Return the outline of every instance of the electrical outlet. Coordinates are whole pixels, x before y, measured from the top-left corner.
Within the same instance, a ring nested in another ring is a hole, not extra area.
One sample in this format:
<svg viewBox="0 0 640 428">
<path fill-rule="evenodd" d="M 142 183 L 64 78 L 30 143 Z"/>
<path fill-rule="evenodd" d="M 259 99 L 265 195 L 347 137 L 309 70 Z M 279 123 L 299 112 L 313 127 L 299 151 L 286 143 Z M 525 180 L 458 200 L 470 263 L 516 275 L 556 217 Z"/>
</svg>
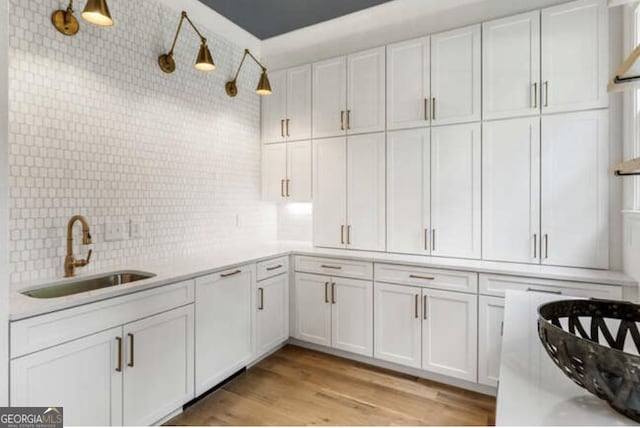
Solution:
<svg viewBox="0 0 640 428">
<path fill-rule="evenodd" d="M 131 239 L 139 239 L 144 237 L 144 225 L 142 219 L 137 218 L 134 218 L 130 219 L 130 225 L 129 230 Z"/>
<path fill-rule="evenodd" d="M 121 241 L 127 239 L 127 231 L 126 224 L 122 223 L 109 223 L 105 225 L 105 241 Z"/>
</svg>

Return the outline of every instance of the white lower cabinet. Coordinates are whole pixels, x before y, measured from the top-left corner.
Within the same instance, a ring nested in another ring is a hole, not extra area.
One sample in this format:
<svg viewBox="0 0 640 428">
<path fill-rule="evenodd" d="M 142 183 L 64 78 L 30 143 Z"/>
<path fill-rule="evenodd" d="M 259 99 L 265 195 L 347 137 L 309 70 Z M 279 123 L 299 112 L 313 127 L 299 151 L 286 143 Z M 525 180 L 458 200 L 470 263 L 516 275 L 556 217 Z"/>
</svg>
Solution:
<svg viewBox="0 0 640 428">
<path fill-rule="evenodd" d="M 297 273 L 295 292 L 296 322 L 295 337 L 301 340 L 350 352 L 373 357 L 373 284 L 369 281 L 330 277 L 320 275 Z"/>
<path fill-rule="evenodd" d="M 11 375 L 10 398 L 12 407 L 45 406 L 64 406 L 64 425 L 84 426 L 89 425 L 105 426 L 122 425 L 122 405 L 123 399 L 122 380 L 122 371 L 118 371 L 118 343 L 123 340 L 121 327 L 117 327 L 19 358 L 12 360 L 10 364 Z"/>
<path fill-rule="evenodd" d="M 141 426 L 152 425 L 194 398 L 194 308 L 192 304 L 177 309 L 135 322 L 124 326 L 123 339 L 126 343 L 126 352 L 123 358 L 124 379 L 123 384 L 123 425 L 128 426 Z"/>
<path fill-rule="evenodd" d="M 254 265 L 246 265 L 224 272 L 212 274 L 196 280 L 196 309 L 195 325 L 196 329 L 195 354 L 196 369 L 195 374 L 195 383 L 196 395 L 202 394 L 251 362 L 253 355 L 253 322 L 254 318 L 253 283 L 255 274 Z"/>
<path fill-rule="evenodd" d="M 374 321 L 375 343 L 374 358 L 420 369 L 422 352 L 421 331 L 422 323 L 418 307 L 421 294 L 421 288 L 401 285 L 375 283 L 374 311 L 375 315 Z"/>
<path fill-rule="evenodd" d="M 194 397 L 194 369 L 193 356 L 194 312 L 193 305 L 187 305 L 128 324 L 43 350 L 11 361 L 11 406 L 64 406 L 64 421 L 66 425 L 115 425 L 142 426 L 156 423 Z"/>
<path fill-rule="evenodd" d="M 289 310 L 288 297 L 289 293 L 288 282 L 288 273 L 283 273 L 277 276 L 257 282 L 256 309 L 256 352 L 258 357 L 264 355 L 278 346 L 287 340 L 289 336 Z"/>
<path fill-rule="evenodd" d="M 401 285 L 395 285 L 375 282 L 375 358 L 474 382 L 477 378 L 477 295 Z"/>
<path fill-rule="evenodd" d="M 478 320 L 478 382 L 485 385 L 496 387 L 498 386 L 500 362 L 502 343 L 502 338 L 504 311 L 504 298 L 485 296 L 479 296 L 478 311 L 479 309 Z"/>
</svg>

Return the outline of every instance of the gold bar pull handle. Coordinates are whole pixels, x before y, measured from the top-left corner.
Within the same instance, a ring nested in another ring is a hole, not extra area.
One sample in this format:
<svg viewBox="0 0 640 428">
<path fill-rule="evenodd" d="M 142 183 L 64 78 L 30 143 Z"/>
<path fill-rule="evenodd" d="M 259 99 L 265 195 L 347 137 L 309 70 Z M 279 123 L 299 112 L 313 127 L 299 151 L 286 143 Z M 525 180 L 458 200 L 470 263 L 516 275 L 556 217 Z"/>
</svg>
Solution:
<svg viewBox="0 0 640 428">
<path fill-rule="evenodd" d="M 130 344 L 130 360 L 128 364 L 126 364 L 130 367 L 134 367 L 134 336 L 132 333 L 128 333 L 129 340 Z"/>
<path fill-rule="evenodd" d="M 336 292 L 335 288 L 336 284 L 332 282 L 331 285 L 331 302 L 332 304 L 336 304 Z"/>
<path fill-rule="evenodd" d="M 286 179 L 286 197 L 290 197 L 290 179 Z"/>
<path fill-rule="evenodd" d="M 345 113 L 343 109 L 340 114 L 340 119 L 341 123 L 340 128 L 341 130 L 345 130 L 344 121 L 344 115 Z"/>
<path fill-rule="evenodd" d="M 347 227 L 347 244 L 350 245 L 351 245 L 351 231 L 352 227 L 353 226 L 349 225 Z"/>
<path fill-rule="evenodd" d="M 428 297 L 427 295 L 423 296 L 423 319 L 426 320 L 427 318 L 428 312 L 427 308 L 428 300 L 427 301 Z"/>
<path fill-rule="evenodd" d="M 349 110 L 347 110 L 347 128 L 348 130 L 351 129 L 350 123 L 350 119 L 351 111 Z"/>
<path fill-rule="evenodd" d="M 545 257 L 543 258 L 548 259 L 548 243 L 549 239 L 548 238 L 548 234 L 545 234 L 544 237 Z"/>
<path fill-rule="evenodd" d="M 533 90 L 531 97 L 532 104 L 532 108 L 537 109 L 538 107 L 538 83 L 536 82 L 534 82 L 532 86 L 532 90 Z"/>
<path fill-rule="evenodd" d="M 435 251 L 436 249 L 436 230 L 434 229 L 432 229 L 432 237 L 431 241 L 432 247 L 432 251 Z"/>
<path fill-rule="evenodd" d="M 429 120 L 429 98 L 425 98 L 424 101 L 424 120 L 427 121 Z"/>
<path fill-rule="evenodd" d="M 283 267 L 282 263 L 277 265 L 269 267 L 266 268 L 267 271 L 270 271 L 278 269 Z"/>
<path fill-rule="evenodd" d="M 544 107 L 548 107 L 549 91 L 549 82 L 547 81 L 545 81 L 543 85 L 544 85 Z"/>
<path fill-rule="evenodd" d="M 427 251 L 428 251 L 429 247 L 429 230 L 430 229 L 426 228 L 424 230 L 424 250 Z"/>
<path fill-rule="evenodd" d="M 534 234 L 533 237 L 533 258 L 536 259 L 537 257 L 537 245 L 538 247 L 537 238 L 537 234 Z"/>
<path fill-rule="evenodd" d="M 264 288 L 260 287 L 261 288 L 258 288 L 260 295 L 260 304 L 258 308 L 260 310 L 264 310 Z"/>
<path fill-rule="evenodd" d="M 284 132 L 284 119 L 282 119 L 281 122 L 281 137 L 283 138 L 285 137 Z"/>
<path fill-rule="evenodd" d="M 242 270 L 238 269 L 236 270 L 228 273 L 220 274 L 221 279 L 222 278 L 224 278 L 236 275 L 242 272 L 240 271 Z"/>
<path fill-rule="evenodd" d="M 431 110 L 432 120 L 436 120 L 436 99 L 434 96 L 432 99 L 432 108 Z"/>
<path fill-rule="evenodd" d="M 432 280 L 435 280 L 435 277 L 422 276 L 418 275 L 411 274 L 408 276 L 412 279 Z"/>
<path fill-rule="evenodd" d="M 325 288 L 325 294 L 324 292 L 325 299 L 325 303 L 329 303 L 328 296 L 328 288 L 329 282 L 325 282 L 324 284 Z"/>
<path fill-rule="evenodd" d="M 287 118 L 286 121 L 286 136 L 289 137 L 290 137 L 289 129 L 290 119 Z"/>
<path fill-rule="evenodd" d="M 281 197 L 285 198 L 284 184 L 285 180 L 283 179 L 281 179 Z"/>
<path fill-rule="evenodd" d="M 414 298 L 414 316 L 417 320 L 419 317 L 418 310 L 419 300 L 419 296 L 417 293 Z"/>
<path fill-rule="evenodd" d="M 343 268 L 340 266 L 335 266 L 323 264 L 322 263 L 321 268 L 328 269 L 332 269 L 339 270 Z"/>
<path fill-rule="evenodd" d="M 343 225 L 341 225 L 341 244 L 344 245 L 345 243 L 344 236 L 344 232 L 345 226 Z"/>
<path fill-rule="evenodd" d="M 115 369 L 116 372 L 122 372 L 122 338 L 120 337 L 116 337 L 117 345 L 117 365 Z"/>
<path fill-rule="evenodd" d="M 550 290 L 538 289 L 529 287 L 526 291 L 531 292 L 535 292 L 553 294 L 562 295 L 562 291 L 560 290 Z"/>
</svg>

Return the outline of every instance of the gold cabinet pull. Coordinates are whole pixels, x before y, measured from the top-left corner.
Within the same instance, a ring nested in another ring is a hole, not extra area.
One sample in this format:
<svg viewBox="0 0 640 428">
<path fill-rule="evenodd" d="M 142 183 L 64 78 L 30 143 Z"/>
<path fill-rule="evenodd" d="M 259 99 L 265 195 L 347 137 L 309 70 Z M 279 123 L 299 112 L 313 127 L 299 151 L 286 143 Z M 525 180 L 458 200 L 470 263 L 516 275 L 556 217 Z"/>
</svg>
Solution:
<svg viewBox="0 0 640 428">
<path fill-rule="evenodd" d="M 417 294 L 415 295 L 414 304 L 414 316 L 417 320 L 419 318 L 418 311 L 419 299 L 419 295 Z"/>
<path fill-rule="evenodd" d="M 286 179 L 286 197 L 290 197 L 290 179 Z"/>
<path fill-rule="evenodd" d="M 344 110 L 342 110 L 340 116 L 341 125 L 340 128 L 341 130 L 345 130 L 344 123 Z"/>
<path fill-rule="evenodd" d="M 545 81 L 544 84 L 544 107 L 548 107 L 548 100 L 549 86 L 548 81 Z"/>
<path fill-rule="evenodd" d="M 281 123 L 281 137 L 283 137 L 283 139 L 285 135 L 284 134 L 284 121 L 282 118 Z"/>
<path fill-rule="evenodd" d="M 500 336 L 503 336 L 504 332 L 504 321 L 501 322 L 501 327 Z"/>
<path fill-rule="evenodd" d="M 436 99 L 434 96 L 432 99 L 432 110 L 431 112 L 432 116 L 432 120 L 435 120 L 436 118 Z"/>
<path fill-rule="evenodd" d="M 120 337 L 116 337 L 117 345 L 117 365 L 115 369 L 116 372 L 122 372 L 122 338 Z"/>
<path fill-rule="evenodd" d="M 538 292 L 542 293 L 553 294 L 562 295 L 562 291 L 560 290 L 547 290 L 532 288 L 531 287 L 527 288 L 528 293 L 529 292 Z"/>
<path fill-rule="evenodd" d="M 433 277 L 422 276 L 418 275 L 410 274 L 409 277 L 413 279 L 433 280 L 436 279 Z"/>
<path fill-rule="evenodd" d="M 327 282 L 324 283 L 325 289 L 325 294 L 324 292 L 325 298 L 325 303 L 329 303 L 328 296 L 328 287 L 329 283 Z"/>
<path fill-rule="evenodd" d="M 531 97 L 532 105 L 533 108 L 536 109 L 538 108 L 538 83 L 536 82 L 534 82 L 532 86 L 532 88 L 533 92 Z"/>
<path fill-rule="evenodd" d="M 331 286 L 331 298 L 332 304 L 336 304 L 336 293 L 335 288 L 336 284 L 334 283 L 332 283 Z"/>
<path fill-rule="evenodd" d="M 428 297 L 426 294 L 423 298 L 423 319 L 426 320 L 427 318 L 428 311 L 427 309 L 428 299 L 427 301 Z"/>
<path fill-rule="evenodd" d="M 347 228 L 347 245 L 351 245 L 351 230 L 352 226 L 350 225 L 348 225 Z"/>
<path fill-rule="evenodd" d="M 549 239 L 548 238 L 548 234 L 545 234 L 544 237 L 545 254 L 544 258 L 547 259 L 548 259 L 548 243 Z"/>
<path fill-rule="evenodd" d="M 286 121 L 286 136 L 289 137 L 290 137 L 289 128 L 290 119 L 287 118 Z"/>
<path fill-rule="evenodd" d="M 270 271 L 278 269 L 283 267 L 282 263 L 277 265 L 269 267 L 266 268 L 267 271 Z"/>
<path fill-rule="evenodd" d="M 341 225 L 341 244 L 343 245 L 345 244 L 344 235 L 344 230 L 345 226 L 343 225 Z"/>
<path fill-rule="evenodd" d="M 347 129 L 351 129 L 350 124 L 350 117 L 351 111 L 349 110 L 347 110 Z"/>
<path fill-rule="evenodd" d="M 285 198 L 284 184 L 285 180 L 283 179 L 281 179 L 281 197 Z"/>
<path fill-rule="evenodd" d="M 428 110 L 429 104 L 429 98 L 425 98 L 424 101 L 424 120 L 427 121 L 429 120 L 429 114 Z"/>
<path fill-rule="evenodd" d="M 436 249 L 436 230 L 434 229 L 432 229 L 432 251 L 435 251 Z"/>
<path fill-rule="evenodd" d="M 537 245 L 538 247 L 537 238 L 537 234 L 534 234 L 533 237 L 533 258 L 536 259 L 537 257 Z"/>
<path fill-rule="evenodd" d="M 426 227 L 424 230 L 424 250 L 427 251 L 428 251 L 429 232 L 429 231 L 428 227 L 427 229 Z"/>
<path fill-rule="evenodd" d="M 240 271 L 242 270 L 238 269 L 234 271 L 228 273 L 220 274 L 220 277 L 224 278 L 236 275 L 242 272 Z"/>
<path fill-rule="evenodd" d="M 335 266 L 322 264 L 321 266 L 322 268 L 331 269 L 339 270 L 343 268 L 340 266 Z"/>
<path fill-rule="evenodd" d="M 132 333 L 128 333 L 128 335 L 130 343 L 130 360 L 128 364 L 129 367 L 134 367 L 134 336 Z"/>
<path fill-rule="evenodd" d="M 258 308 L 260 310 L 264 310 L 264 288 L 260 287 L 258 288 L 260 295 L 260 304 Z"/>
</svg>

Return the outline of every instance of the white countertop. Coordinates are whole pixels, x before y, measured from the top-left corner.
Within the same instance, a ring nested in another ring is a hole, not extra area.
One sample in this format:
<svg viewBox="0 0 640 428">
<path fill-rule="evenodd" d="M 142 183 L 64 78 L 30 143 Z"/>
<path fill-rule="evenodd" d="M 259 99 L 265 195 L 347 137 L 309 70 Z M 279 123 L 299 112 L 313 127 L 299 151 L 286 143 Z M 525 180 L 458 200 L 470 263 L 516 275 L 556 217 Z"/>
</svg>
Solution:
<svg viewBox="0 0 640 428">
<path fill-rule="evenodd" d="M 505 304 L 504 327 L 496 419 L 496 425 L 541 426 L 575 425 L 580 426 L 603 426 L 638 425 L 634 421 L 616 412 L 604 401 L 593 395 L 573 382 L 555 365 L 542 346 L 537 333 L 537 306 L 550 301 L 572 298 L 542 293 L 511 291 L 507 291 Z"/>
<path fill-rule="evenodd" d="M 637 283 L 621 272 L 484 261 L 362 251 L 318 248 L 304 242 L 283 241 L 214 249 L 202 252 L 197 255 L 150 261 L 130 261 L 101 272 L 88 269 L 78 269 L 77 278 L 96 276 L 96 274 L 125 270 L 140 271 L 155 273 L 155 277 L 125 285 L 106 288 L 58 298 L 44 299 L 31 298 L 16 292 L 11 293 L 10 312 L 10 320 L 14 321 L 24 318 L 152 288 L 221 271 L 246 263 L 250 263 L 283 255 L 294 254 L 359 260 L 478 272 L 554 279 L 624 286 L 636 289 Z M 37 288 L 61 280 L 59 278 L 12 286 L 12 290 L 21 290 Z"/>
</svg>

